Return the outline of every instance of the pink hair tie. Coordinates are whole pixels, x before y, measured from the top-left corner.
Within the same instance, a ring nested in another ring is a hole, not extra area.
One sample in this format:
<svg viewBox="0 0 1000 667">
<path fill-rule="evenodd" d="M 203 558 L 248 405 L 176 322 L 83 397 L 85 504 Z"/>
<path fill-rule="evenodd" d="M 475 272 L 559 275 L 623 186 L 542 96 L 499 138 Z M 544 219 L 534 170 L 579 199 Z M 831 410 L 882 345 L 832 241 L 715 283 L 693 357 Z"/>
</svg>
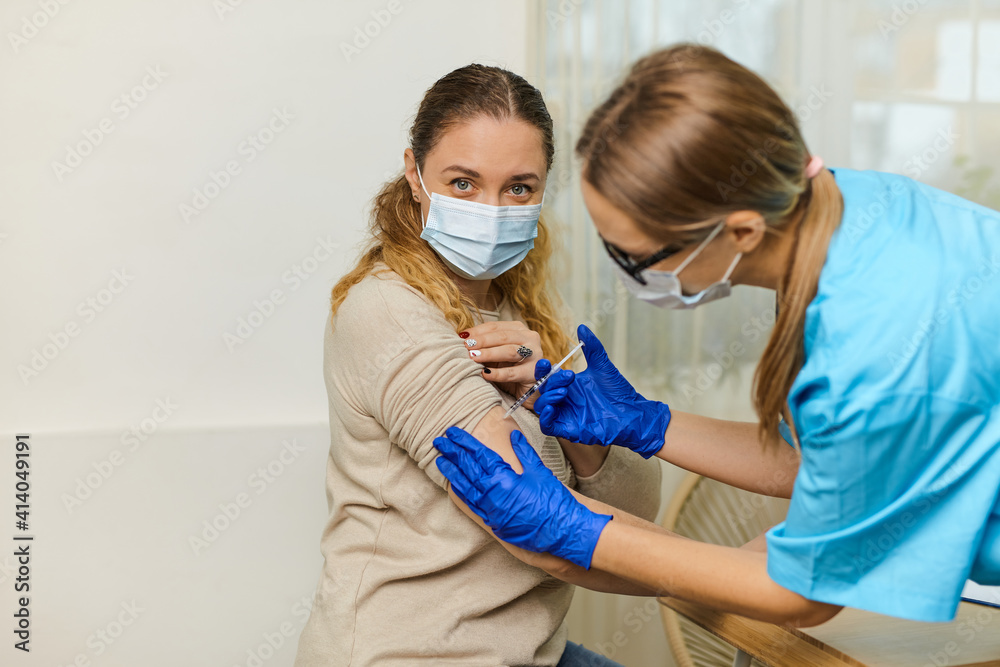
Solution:
<svg viewBox="0 0 1000 667">
<path fill-rule="evenodd" d="M 810 179 L 811 179 L 818 175 L 824 166 L 824 162 L 822 158 L 818 156 L 813 156 L 809 161 L 805 169 L 805 176 Z"/>
</svg>

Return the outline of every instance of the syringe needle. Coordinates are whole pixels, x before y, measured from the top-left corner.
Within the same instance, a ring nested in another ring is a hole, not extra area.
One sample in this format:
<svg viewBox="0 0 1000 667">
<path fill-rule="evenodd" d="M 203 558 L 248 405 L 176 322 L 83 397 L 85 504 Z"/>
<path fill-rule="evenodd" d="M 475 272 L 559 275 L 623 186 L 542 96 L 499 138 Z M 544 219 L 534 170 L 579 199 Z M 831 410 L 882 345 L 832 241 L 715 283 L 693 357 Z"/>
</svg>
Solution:
<svg viewBox="0 0 1000 667">
<path fill-rule="evenodd" d="M 551 368 L 549 372 L 541 378 L 523 395 L 509 408 L 503 417 L 506 419 L 524 403 L 543 384 L 557 371 L 579 350 L 585 345 L 581 342 L 571 350 L 564 358 Z"/>
</svg>

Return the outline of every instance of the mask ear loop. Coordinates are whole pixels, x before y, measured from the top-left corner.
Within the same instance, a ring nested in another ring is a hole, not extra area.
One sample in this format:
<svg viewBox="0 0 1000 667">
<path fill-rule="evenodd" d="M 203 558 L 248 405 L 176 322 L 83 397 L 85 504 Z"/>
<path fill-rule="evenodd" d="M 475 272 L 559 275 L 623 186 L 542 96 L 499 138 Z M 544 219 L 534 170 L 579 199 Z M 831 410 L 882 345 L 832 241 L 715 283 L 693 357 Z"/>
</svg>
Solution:
<svg viewBox="0 0 1000 667">
<path fill-rule="evenodd" d="M 740 260 L 743 253 L 739 251 L 723 277 L 721 282 L 725 282 L 728 281 L 736 266 Z"/>
<path fill-rule="evenodd" d="M 677 276 L 696 256 L 700 254 L 703 249 L 721 232 L 725 225 L 725 220 L 723 220 L 689 256 L 673 271 L 673 275 Z"/>
<path fill-rule="evenodd" d="M 415 165 L 418 176 L 422 189 L 427 196 L 429 200 L 432 200 L 432 196 L 427 190 L 422 180 L 419 165 Z M 422 230 L 426 228 L 426 222 L 421 211 L 422 226 Z"/>
</svg>

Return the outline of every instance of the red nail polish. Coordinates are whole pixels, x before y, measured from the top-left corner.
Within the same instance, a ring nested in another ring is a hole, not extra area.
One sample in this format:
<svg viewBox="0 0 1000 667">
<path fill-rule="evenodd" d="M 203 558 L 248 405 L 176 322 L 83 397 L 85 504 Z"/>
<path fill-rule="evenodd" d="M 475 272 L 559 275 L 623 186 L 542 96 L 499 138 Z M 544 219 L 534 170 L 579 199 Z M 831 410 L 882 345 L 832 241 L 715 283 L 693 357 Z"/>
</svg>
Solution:
<svg viewBox="0 0 1000 667">
<path fill-rule="evenodd" d="M 470 333 L 466 331 L 462 331 L 464 332 L 459 333 L 460 338 L 465 339 L 469 338 L 470 334 Z"/>
<path fill-rule="evenodd" d="M 484 368 L 483 371 L 484 374 L 491 374 L 491 370 L 488 368 Z"/>
</svg>

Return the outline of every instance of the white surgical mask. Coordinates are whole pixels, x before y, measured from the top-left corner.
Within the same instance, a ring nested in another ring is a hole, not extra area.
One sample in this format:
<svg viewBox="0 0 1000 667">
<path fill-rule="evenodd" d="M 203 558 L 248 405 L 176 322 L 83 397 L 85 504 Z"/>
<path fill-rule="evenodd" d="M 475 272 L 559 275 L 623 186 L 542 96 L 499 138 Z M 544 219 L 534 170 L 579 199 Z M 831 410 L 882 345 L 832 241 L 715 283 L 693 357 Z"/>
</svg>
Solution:
<svg viewBox="0 0 1000 667">
<path fill-rule="evenodd" d="M 459 199 L 427 191 L 418 167 L 417 172 L 423 189 L 430 199 L 430 209 L 420 237 L 428 242 L 450 269 L 460 276 L 472 280 L 482 280 L 495 278 L 520 263 L 534 246 L 542 204 L 495 206 Z"/>
<path fill-rule="evenodd" d="M 730 276 L 741 258 L 743 253 L 738 253 L 721 280 L 710 285 L 695 295 L 684 295 L 678 275 L 704 248 L 711 240 L 721 232 L 725 225 L 724 220 L 711 233 L 673 272 L 647 269 L 641 273 L 647 284 L 641 284 L 613 261 L 612 264 L 626 288 L 636 297 L 659 307 L 666 307 L 676 309 L 689 309 L 711 301 L 729 296 L 731 292 Z"/>
</svg>

